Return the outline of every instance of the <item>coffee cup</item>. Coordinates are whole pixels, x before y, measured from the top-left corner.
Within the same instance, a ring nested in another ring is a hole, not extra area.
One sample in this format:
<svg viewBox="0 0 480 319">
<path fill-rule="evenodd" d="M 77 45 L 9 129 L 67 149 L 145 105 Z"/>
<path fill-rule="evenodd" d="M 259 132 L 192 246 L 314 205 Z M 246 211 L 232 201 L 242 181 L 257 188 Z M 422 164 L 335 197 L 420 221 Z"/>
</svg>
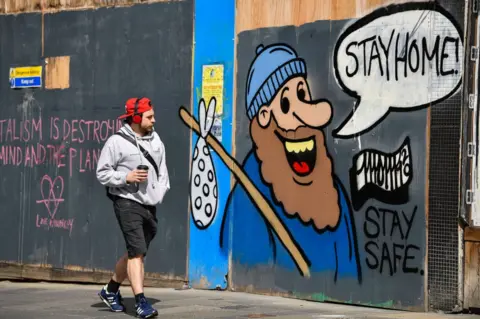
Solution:
<svg viewBox="0 0 480 319">
<path fill-rule="evenodd" d="M 137 170 L 143 170 L 148 171 L 149 167 L 146 165 L 138 165 L 137 168 Z"/>
<path fill-rule="evenodd" d="M 137 168 L 137 170 L 141 170 L 146 171 L 148 172 L 149 168 L 147 165 L 138 165 Z"/>
<path fill-rule="evenodd" d="M 146 165 L 141 164 L 143 165 L 138 165 L 137 168 L 138 170 L 147 171 L 148 173 L 148 166 Z M 135 183 L 137 187 L 137 192 L 140 186 L 138 183 Z"/>
</svg>

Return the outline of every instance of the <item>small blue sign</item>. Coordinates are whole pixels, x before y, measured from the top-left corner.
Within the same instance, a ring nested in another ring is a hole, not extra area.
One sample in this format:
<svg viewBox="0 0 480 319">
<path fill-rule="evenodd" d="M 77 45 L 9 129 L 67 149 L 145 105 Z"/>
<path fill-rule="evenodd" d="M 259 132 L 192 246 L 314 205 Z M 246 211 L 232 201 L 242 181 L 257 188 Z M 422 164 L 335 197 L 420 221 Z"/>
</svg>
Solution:
<svg viewBox="0 0 480 319">
<path fill-rule="evenodd" d="M 37 87 L 41 87 L 42 83 L 41 78 L 40 76 L 36 77 L 32 77 L 12 78 L 11 81 L 11 88 L 22 88 Z"/>
</svg>

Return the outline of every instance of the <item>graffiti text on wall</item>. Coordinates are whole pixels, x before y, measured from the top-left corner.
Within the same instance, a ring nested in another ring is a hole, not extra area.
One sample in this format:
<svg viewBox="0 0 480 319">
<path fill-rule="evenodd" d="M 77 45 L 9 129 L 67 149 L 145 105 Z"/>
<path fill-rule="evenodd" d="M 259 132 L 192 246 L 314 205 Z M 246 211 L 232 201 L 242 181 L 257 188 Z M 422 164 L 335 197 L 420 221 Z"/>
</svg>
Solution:
<svg viewBox="0 0 480 319">
<path fill-rule="evenodd" d="M 0 119 L 0 166 L 17 166 L 32 167 L 42 165 L 53 165 L 59 167 L 68 167 L 70 177 L 75 169 L 81 172 L 94 171 L 101 151 L 101 145 L 114 133 L 121 127 L 121 122 L 114 120 L 95 120 L 75 119 L 71 120 L 52 117 L 45 119 L 40 117 L 22 121 L 15 119 Z M 85 143 L 89 141 L 98 144 L 98 147 L 84 147 Z"/>
<path fill-rule="evenodd" d="M 420 248 L 416 245 L 409 243 L 409 238 L 417 209 L 417 205 L 410 210 L 405 209 L 399 210 L 370 206 L 365 210 L 365 219 L 363 229 L 367 240 L 364 247 L 366 254 L 365 263 L 371 269 L 375 269 L 382 273 L 393 275 L 399 272 L 408 273 L 420 273 L 422 276 L 425 272 L 414 263 L 421 259 L 420 253 Z"/>
<path fill-rule="evenodd" d="M 412 160 L 410 148 L 410 139 L 407 137 L 399 149 L 390 154 L 371 149 L 364 150 L 353 157 L 353 165 L 350 171 L 350 178 L 352 198 L 353 205 L 356 210 L 360 209 L 367 199 L 374 198 L 382 202 L 392 204 L 405 204 L 409 199 L 409 195 L 408 188 L 413 178 L 412 165 Z"/>
<path fill-rule="evenodd" d="M 334 53 L 335 76 L 339 84 L 346 93 L 358 99 L 354 110 L 334 132 L 337 137 L 348 138 L 368 131 L 384 119 L 391 110 L 400 111 L 411 111 L 441 102 L 456 92 L 460 86 L 463 70 L 463 55 L 464 51 L 460 27 L 449 13 L 434 3 L 408 3 L 388 6 L 377 10 L 348 27 L 338 39 Z"/>
<path fill-rule="evenodd" d="M 57 219 L 55 216 L 59 208 L 59 204 L 63 202 L 64 181 L 62 177 L 58 176 L 54 179 L 47 175 L 44 175 L 40 183 L 40 187 L 42 199 L 37 200 L 37 204 L 44 204 L 48 213 L 48 216 L 43 217 L 39 214 L 36 215 L 36 227 L 38 228 L 42 227 L 48 230 L 53 229 L 64 229 L 69 230 L 70 236 L 73 228 L 74 219 Z"/>
</svg>

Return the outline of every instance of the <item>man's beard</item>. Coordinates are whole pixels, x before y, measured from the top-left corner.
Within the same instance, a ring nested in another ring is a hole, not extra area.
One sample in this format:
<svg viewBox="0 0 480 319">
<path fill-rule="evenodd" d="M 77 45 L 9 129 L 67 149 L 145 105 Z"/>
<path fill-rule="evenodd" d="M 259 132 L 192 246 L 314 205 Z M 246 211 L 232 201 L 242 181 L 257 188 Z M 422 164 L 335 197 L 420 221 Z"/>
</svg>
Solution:
<svg viewBox="0 0 480 319">
<path fill-rule="evenodd" d="M 149 126 L 144 126 L 146 127 L 141 126 L 140 128 L 141 132 L 145 135 L 147 135 L 153 131 L 153 127 Z"/>
<path fill-rule="evenodd" d="M 337 227 L 340 217 L 340 211 L 337 190 L 334 185 L 332 174 L 333 167 L 325 145 L 325 138 L 322 130 L 305 127 L 300 127 L 293 131 L 286 131 L 278 127 L 274 117 L 266 129 L 260 127 L 256 118 L 252 119 L 250 131 L 255 147 L 255 151 L 260 163 L 262 177 L 272 190 L 276 200 L 281 204 L 288 215 L 299 218 L 305 223 L 313 222 L 314 227 L 318 230 Z M 305 142 L 301 144 L 294 142 L 299 140 Z M 286 145 L 287 140 L 294 143 Z"/>
</svg>

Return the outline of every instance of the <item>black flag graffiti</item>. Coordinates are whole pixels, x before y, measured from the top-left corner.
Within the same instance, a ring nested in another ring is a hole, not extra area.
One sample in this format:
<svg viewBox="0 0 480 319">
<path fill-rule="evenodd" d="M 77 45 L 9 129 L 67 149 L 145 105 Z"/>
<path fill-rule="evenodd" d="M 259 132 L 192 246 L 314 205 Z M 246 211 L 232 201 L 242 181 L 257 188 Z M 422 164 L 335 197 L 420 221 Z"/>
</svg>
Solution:
<svg viewBox="0 0 480 319">
<path fill-rule="evenodd" d="M 397 150 L 392 153 L 386 153 L 371 149 L 367 149 L 357 154 L 353 158 L 353 165 L 350 170 L 350 178 L 352 201 L 355 210 L 359 210 L 369 198 L 374 198 L 384 203 L 393 204 L 405 204 L 409 199 L 409 186 L 413 177 L 410 143 L 409 137 L 406 137 L 402 145 Z"/>
</svg>

